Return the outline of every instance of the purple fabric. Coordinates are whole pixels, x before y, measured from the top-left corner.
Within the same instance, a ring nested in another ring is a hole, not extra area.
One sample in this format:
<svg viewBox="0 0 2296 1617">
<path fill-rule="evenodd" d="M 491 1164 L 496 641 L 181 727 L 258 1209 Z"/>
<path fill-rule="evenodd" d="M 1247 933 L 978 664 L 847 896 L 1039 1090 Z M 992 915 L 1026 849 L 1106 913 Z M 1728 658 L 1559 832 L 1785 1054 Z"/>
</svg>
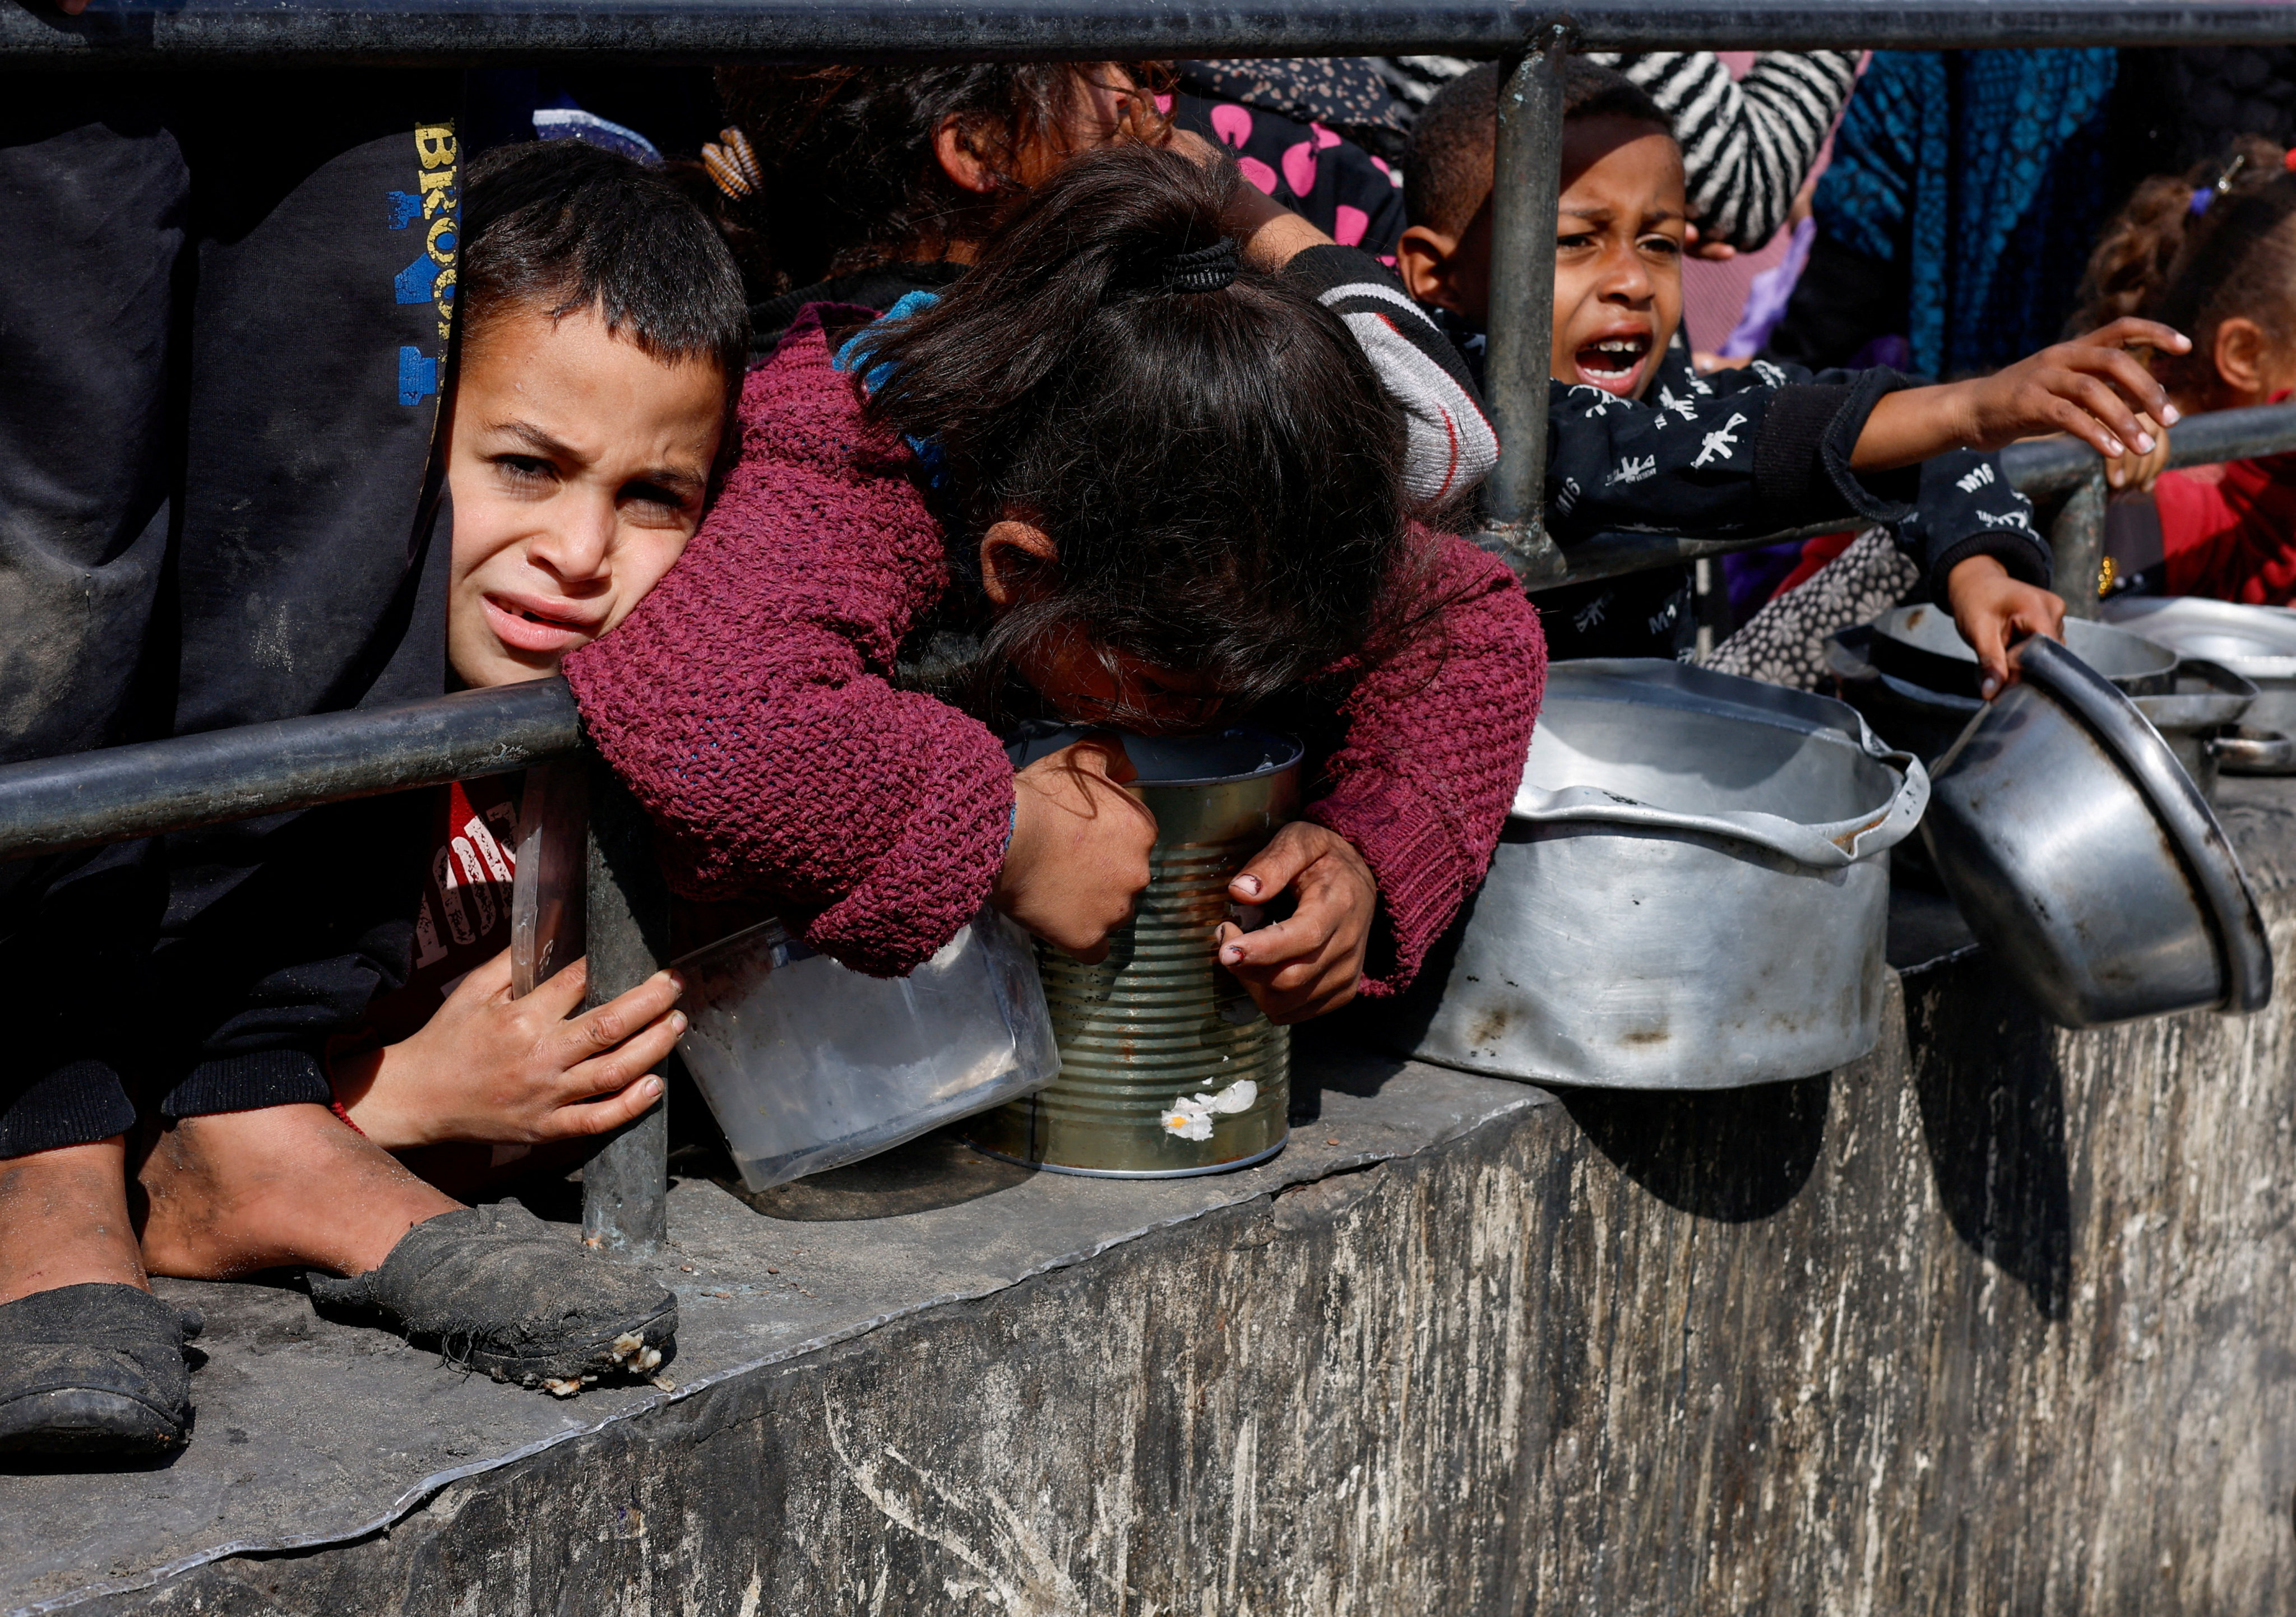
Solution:
<svg viewBox="0 0 2296 1617">
<path fill-rule="evenodd" d="M 1815 219 L 1806 218 L 1794 227 L 1784 259 L 1776 266 L 1752 277 L 1738 323 L 1718 351 L 1725 358 L 1749 358 L 1760 352 L 1785 312 L 1792 292 L 1808 260 L 1816 233 Z"/>
</svg>

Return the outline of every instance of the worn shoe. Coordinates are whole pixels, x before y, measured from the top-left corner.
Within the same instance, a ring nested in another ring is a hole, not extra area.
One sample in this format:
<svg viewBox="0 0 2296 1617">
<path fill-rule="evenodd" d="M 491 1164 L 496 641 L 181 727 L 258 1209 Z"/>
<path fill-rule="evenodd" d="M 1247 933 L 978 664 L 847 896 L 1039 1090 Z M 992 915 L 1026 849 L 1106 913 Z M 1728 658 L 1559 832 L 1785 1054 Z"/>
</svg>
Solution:
<svg viewBox="0 0 2296 1617">
<path fill-rule="evenodd" d="M 0 1306 L 0 1452 L 72 1457 L 153 1455 L 179 1448 L 188 1437 L 192 1415 L 185 1343 L 199 1334 L 202 1323 L 196 1309 L 180 1309 L 126 1284 L 89 1283 L 38 1292 Z"/>
<path fill-rule="evenodd" d="M 452 1362 L 563 1397 L 609 1374 L 648 1375 L 659 1366 L 677 1326 L 676 1299 L 637 1269 L 573 1243 L 512 1201 L 439 1215 L 413 1227 L 379 1268 L 345 1281 L 314 1272 L 308 1276 L 315 1304 L 374 1316 L 420 1345 L 435 1346 Z"/>
</svg>

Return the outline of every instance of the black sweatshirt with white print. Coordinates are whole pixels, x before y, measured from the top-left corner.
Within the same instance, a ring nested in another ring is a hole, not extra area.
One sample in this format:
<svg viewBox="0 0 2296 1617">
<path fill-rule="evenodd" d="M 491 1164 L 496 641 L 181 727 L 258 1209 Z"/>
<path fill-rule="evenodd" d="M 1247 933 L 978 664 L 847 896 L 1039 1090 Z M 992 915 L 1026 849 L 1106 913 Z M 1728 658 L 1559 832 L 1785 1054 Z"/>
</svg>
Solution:
<svg viewBox="0 0 2296 1617">
<path fill-rule="evenodd" d="M 1546 501 L 1548 529 L 1563 550 L 1598 534 L 1638 532 L 1717 538 L 1751 536 L 1841 519 L 1843 527 L 1884 524 L 1936 591 L 1961 560 L 1988 554 L 2021 581 L 2048 587 L 2052 554 L 2033 524 L 2031 505 L 2006 483 L 1997 455 L 1956 448 L 1899 471 L 1862 476 L 1850 470 L 1851 455 L 1876 402 L 1912 382 L 1889 369 L 1816 373 L 1765 361 L 1700 377 L 1692 369 L 1685 338 L 1677 331 L 1642 400 L 1627 400 L 1587 385 L 1551 382 Z M 1552 656 L 1676 656 L 1686 650 L 1688 568 L 1672 568 L 1539 594 Z M 1472 372 L 1480 382 L 1482 339 L 1451 319 Z"/>
</svg>

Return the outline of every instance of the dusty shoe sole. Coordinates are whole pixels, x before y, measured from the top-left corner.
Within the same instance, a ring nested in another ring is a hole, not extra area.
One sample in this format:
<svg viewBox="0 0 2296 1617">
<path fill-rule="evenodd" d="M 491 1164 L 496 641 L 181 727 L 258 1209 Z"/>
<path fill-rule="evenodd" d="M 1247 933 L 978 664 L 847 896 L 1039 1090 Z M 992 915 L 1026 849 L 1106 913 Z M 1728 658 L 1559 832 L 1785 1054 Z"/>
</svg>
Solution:
<svg viewBox="0 0 2296 1617">
<path fill-rule="evenodd" d="M 675 1302 L 652 1317 L 568 1351 L 533 1356 L 472 1350 L 463 1361 L 496 1379 L 570 1398 L 603 1377 L 621 1376 L 642 1379 L 652 1375 L 660 1366 L 678 1325 Z"/>
</svg>

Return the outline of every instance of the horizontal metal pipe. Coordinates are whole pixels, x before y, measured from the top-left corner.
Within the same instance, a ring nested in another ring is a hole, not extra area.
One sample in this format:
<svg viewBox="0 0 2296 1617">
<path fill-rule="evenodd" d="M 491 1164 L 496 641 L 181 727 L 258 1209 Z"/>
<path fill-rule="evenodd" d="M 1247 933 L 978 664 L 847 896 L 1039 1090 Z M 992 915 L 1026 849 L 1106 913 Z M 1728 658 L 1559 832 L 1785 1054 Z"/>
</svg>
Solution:
<svg viewBox="0 0 2296 1617">
<path fill-rule="evenodd" d="M 2296 402 L 2210 413 L 2188 418 L 2169 431 L 2169 467 L 2213 464 L 2296 449 Z M 2095 451 L 2078 440 L 2064 436 L 2013 444 L 2002 452 L 2003 466 L 2012 484 L 2032 498 L 2064 494 L 2078 487 L 2099 461 Z"/>
<path fill-rule="evenodd" d="M 104 0 L 77 18 L 64 18 L 41 0 L 0 6 L 0 64 L 7 67 L 541 63 L 610 55 L 628 62 L 1307 55 L 1418 53 L 1496 56 L 1565 21 L 1586 48 L 1836 48 L 2281 44 L 2296 41 L 2296 7 L 2243 0 L 1610 0 L 1569 11 L 1540 0 Z"/>
<path fill-rule="evenodd" d="M 554 678 L 376 710 L 340 711 L 0 767 L 0 859 L 50 853 L 509 771 L 578 750 L 583 742 L 575 702 L 563 679 Z"/>
<path fill-rule="evenodd" d="M 563 680 L 552 679 L 380 710 L 345 711 L 0 767 L 0 858 L 28 857 L 516 769 L 581 746 L 578 714 Z M 1688 562 L 1841 529 L 1838 521 L 1729 540 L 1627 534 L 1599 535 L 1570 546 L 1568 581 L 1583 581 Z M 2296 403 L 2211 414 L 2183 423 L 2171 432 L 2171 464 L 2202 464 L 2296 448 Z M 2003 454 L 2011 481 L 2030 494 L 2062 493 L 2084 478 L 2097 462 L 2092 450 L 2070 439 L 2047 439 L 2013 446 Z"/>
</svg>

